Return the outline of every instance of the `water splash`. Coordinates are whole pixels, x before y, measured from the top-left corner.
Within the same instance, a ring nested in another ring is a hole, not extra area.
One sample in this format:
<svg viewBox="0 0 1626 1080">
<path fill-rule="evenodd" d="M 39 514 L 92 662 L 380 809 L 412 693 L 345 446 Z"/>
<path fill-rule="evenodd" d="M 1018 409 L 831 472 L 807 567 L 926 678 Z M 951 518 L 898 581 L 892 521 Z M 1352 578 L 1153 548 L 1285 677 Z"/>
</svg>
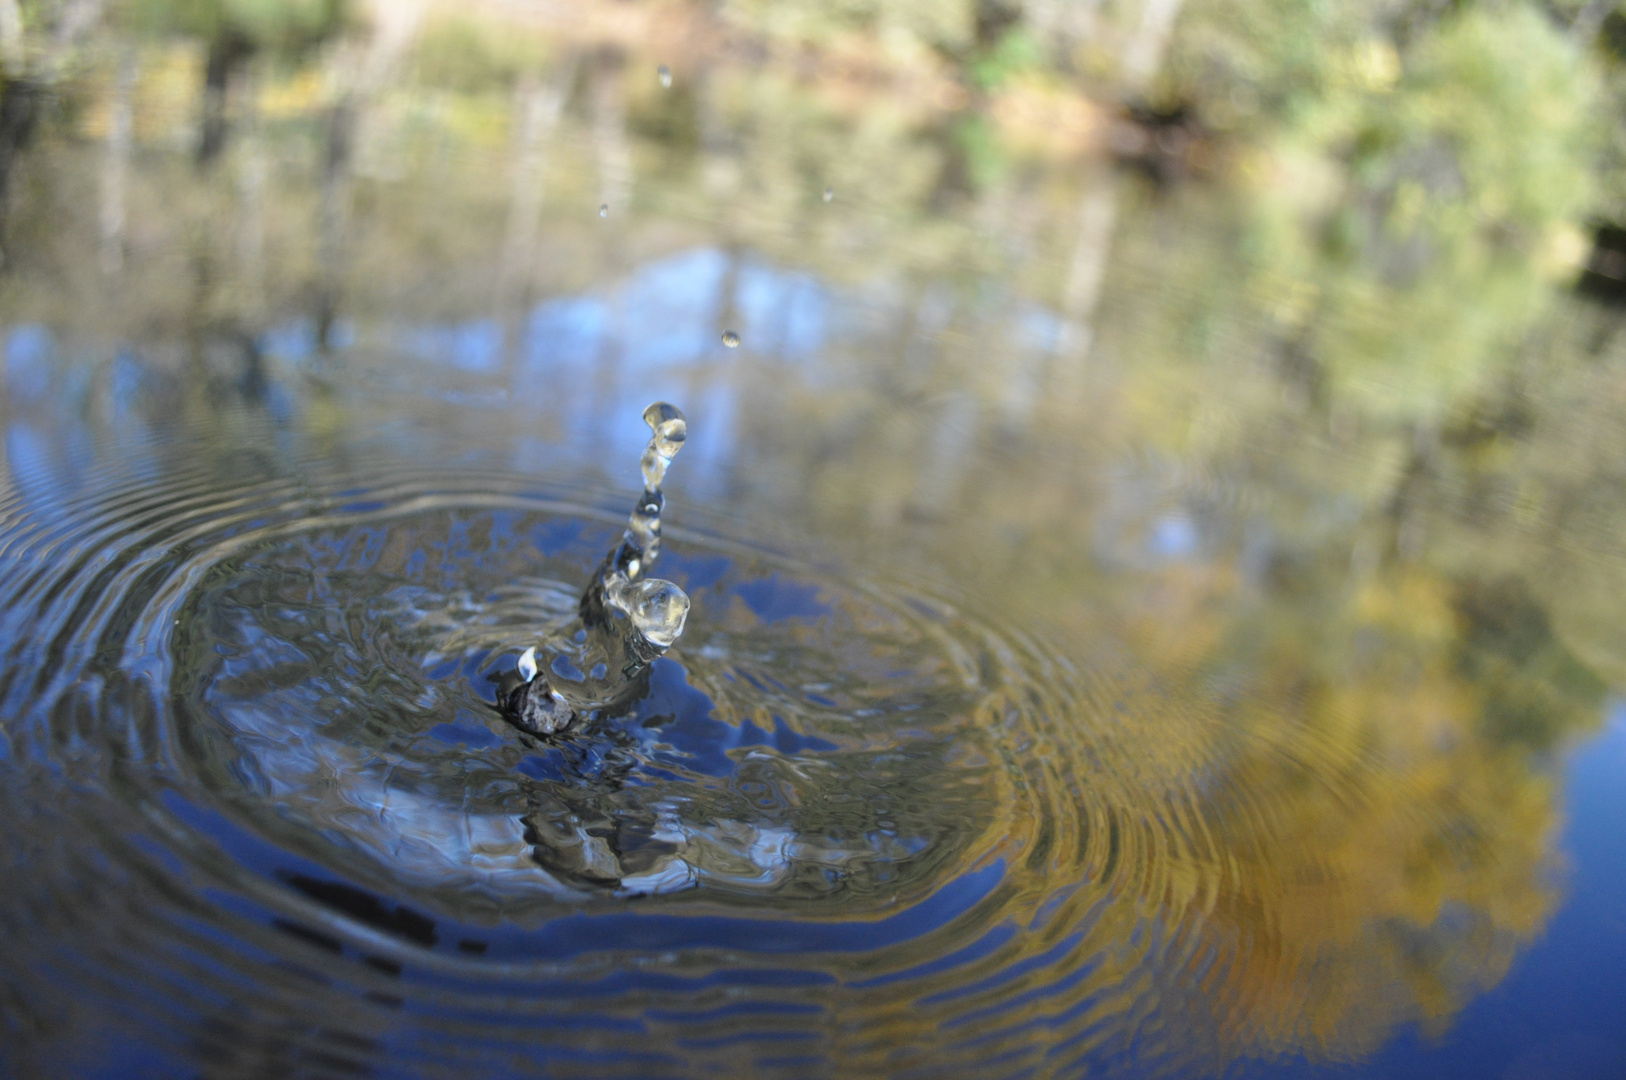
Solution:
<svg viewBox="0 0 1626 1080">
<path fill-rule="evenodd" d="M 604 559 L 580 599 L 578 624 L 570 628 L 569 639 L 586 643 L 585 664 L 575 668 L 590 673 L 573 687 L 563 682 L 558 688 L 542 673 L 534 646 L 527 650 L 499 690 L 503 714 L 518 727 L 533 734 L 552 734 L 566 728 L 581 714 L 620 705 L 638 696 L 648 664 L 667 650 L 683 632 L 690 605 L 687 595 L 673 582 L 643 577 L 660 552 L 663 497 L 661 486 L 670 463 L 686 441 L 686 418 L 676 406 L 658 401 L 644 410 L 643 419 L 653 432 L 640 460 L 644 489 L 632 511 L 622 540 Z"/>
</svg>

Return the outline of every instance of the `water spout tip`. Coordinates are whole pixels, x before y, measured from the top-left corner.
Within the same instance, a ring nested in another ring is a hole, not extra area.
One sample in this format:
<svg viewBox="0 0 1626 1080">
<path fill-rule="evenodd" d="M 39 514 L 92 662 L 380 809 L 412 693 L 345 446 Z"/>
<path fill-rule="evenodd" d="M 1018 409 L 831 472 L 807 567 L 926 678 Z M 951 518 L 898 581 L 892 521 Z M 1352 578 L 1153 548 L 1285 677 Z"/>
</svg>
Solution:
<svg viewBox="0 0 1626 1080">
<path fill-rule="evenodd" d="M 661 424 L 673 421 L 685 422 L 686 418 L 681 410 L 674 405 L 663 401 L 658 401 L 649 405 L 643 412 L 643 420 L 653 429 L 658 429 Z"/>
<path fill-rule="evenodd" d="M 643 413 L 643 419 L 660 442 L 664 444 L 680 444 L 686 439 L 686 419 L 682 411 L 672 404 L 662 401 L 657 401 L 648 406 Z"/>
</svg>

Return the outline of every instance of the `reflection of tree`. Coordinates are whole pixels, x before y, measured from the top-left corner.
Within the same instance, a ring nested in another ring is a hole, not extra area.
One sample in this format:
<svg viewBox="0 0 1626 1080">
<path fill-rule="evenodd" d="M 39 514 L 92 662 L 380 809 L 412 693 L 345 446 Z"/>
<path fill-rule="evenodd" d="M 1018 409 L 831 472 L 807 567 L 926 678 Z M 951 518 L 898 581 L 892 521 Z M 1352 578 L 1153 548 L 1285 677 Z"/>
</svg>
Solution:
<svg viewBox="0 0 1626 1080">
<path fill-rule="evenodd" d="M 1172 659 L 1202 681 L 1224 685 L 1235 704 L 1217 724 L 1199 802 L 1209 848 L 1193 854 L 1226 867 L 1196 932 L 1228 955 L 1213 969 L 1227 986 L 1218 999 L 1237 1003 L 1221 1025 L 1242 1049 L 1301 1049 L 1341 1055 L 1372 1049 L 1401 1021 L 1442 1024 L 1474 994 L 1500 979 L 1516 947 L 1540 929 L 1554 899 L 1547 878 L 1555 818 L 1550 786 L 1525 751 L 1597 722 L 1603 689 L 1552 637 L 1543 614 L 1515 582 L 1448 584 L 1426 573 L 1382 573 L 1329 611 L 1339 583 L 1301 579 L 1269 603 L 1248 603 L 1223 576 L 1207 579 L 1211 594 L 1196 600 L 1193 611 L 1231 608 L 1237 621 L 1213 634 L 1214 648 Z M 1155 637 L 1150 663 L 1165 668 Z"/>
<path fill-rule="evenodd" d="M 1591 432 L 1556 415 L 1542 422 L 1491 416 L 1496 452 L 1456 437 L 1456 403 L 1494 387 L 1551 297 L 1545 249 L 1573 221 L 1587 194 L 1586 131 L 1559 116 L 1583 117 L 1587 88 L 1555 30 L 1520 10 L 1471 15 L 1414 37 L 1402 72 L 1356 47 L 1347 84 L 1328 88 L 1238 180 L 1263 209 L 1235 217 L 1201 192 L 1174 192 L 1158 213 L 1123 197 L 1090 375 L 1077 375 L 1064 401 L 1042 400 L 1017 444 L 946 421 L 950 389 L 979 383 L 948 347 L 913 386 L 875 377 L 869 395 L 811 390 L 787 408 L 842 431 L 842 449 L 810 443 L 781 450 L 821 515 L 887 544 L 897 487 L 914 466 L 942 458 L 941 435 L 953 427 L 959 484 L 932 488 L 949 532 L 919 531 L 932 555 L 1014 621 L 1073 623 L 1075 640 L 1126 631 L 1137 659 L 1187 689 L 1143 718 L 1154 735 L 1134 747 L 1136 762 L 1162 777 L 1167 804 L 1125 794 L 1125 819 L 1178 817 L 1189 769 L 1200 772 L 1200 838 L 1147 856 L 1152 882 L 1217 881 L 1206 907 L 1189 899 L 1189 934 L 1222 954 L 1199 1001 L 1231 1004 L 1214 1028 L 1239 1052 L 1281 1047 L 1344 1055 L 1373 1047 L 1405 1020 L 1441 1023 L 1504 972 L 1514 948 L 1537 932 L 1554 902 L 1547 876 L 1555 814 L 1537 752 L 1597 723 L 1603 688 L 1548 615 L 1552 535 L 1465 496 L 1472 488 L 1516 482 L 1550 440 L 1591 440 Z M 1171 557 L 1144 554 L 1171 520 L 1193 531 L 1192 549 Z M 1115 488 L 1121 446 L 1155 463 Z M 775 426 L 754 444 L 766 455 L 795 435 Z M 1503 550 L 1471 546 L 1492 535 Z"/>
<path fill-rule="evenodd" d="M 1596 138 L 1592 81 L 1553 22 L 1526 7 L 1474 8 L 1425 32 L 1415 25 L 1399 52 L 1391 29 L 1367 15 L 1365 4 L 1314 9 L 1295 6 L 1301 20 L 1322 20 L 1331 40 L 1312 49 L 1292 31 L 1280 36 L 1304 51 L 1275 59 L 1284 64 L 1318 63 L 1286 102 L 1285 120 L 1271 130 L 1271 160 L 1259 164 L 1262 217 L 1255 241 L 1264 272 L 1255 284 L 1283 327 L 1289 361 L 1334 384 L 1345 403 L 1382 417 L 1411 417 L 1436 410 L 1473 385 L 1485 368 L 1513 348 L 1538 310 L 1554 268 L 1547 254 L 1587 205 L 1593 180 L 1586 158 Z M 1227 100 L 1255 93 L 1245 73 L 1209 74 L 1219 65 L 1186 59 L 1196 87 Z M 1212 45 L 1212 39 L 1192 28 L 1189 53 Z"/>
<path fill-rule="evenodd" d="M 339 32 L 348 20 L 350 0 L 125 0 L 122 13 L 131 25 L 153 33 L 186 35 L 205 42 L 198 148 L 199 164 L 211 164 L 224 149 L 228 128 L 228 95 L 251 58 L 264 52 L 296 56 L 310 51 Z"/>
<path fill-rule="evenodd" d="M 100 261 L 103 272 L 111 277 L 123 268 L 126 223 L 126 189 L 132 143 L 131 99 L 136 78 L 134 55 L 125 55 L 120 61 L 111 102 L 106 147 L 106 160 L 102 177 L 100 216 Z"/>
</svg>

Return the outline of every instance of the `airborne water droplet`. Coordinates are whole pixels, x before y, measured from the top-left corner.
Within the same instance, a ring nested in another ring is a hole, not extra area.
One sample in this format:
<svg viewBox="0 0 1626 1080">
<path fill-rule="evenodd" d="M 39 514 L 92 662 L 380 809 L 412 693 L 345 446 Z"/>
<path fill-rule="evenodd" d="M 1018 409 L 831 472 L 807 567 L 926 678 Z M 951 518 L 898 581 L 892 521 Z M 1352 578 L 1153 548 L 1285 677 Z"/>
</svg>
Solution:
<svg viewBox="0 0 1626 1080">
<path fill-rule="evenodd" d="M 740 344 L 740 336 L 733 330 L 724 331 L 721 337 L 722 342 L 726 347 L 735 348 Z"/>
<path fill-rule="evenodd" d="M 833 200 L 835 193 L 833 187 L 826 187 L 823 192 L 823 201 L 827 203 L 831 202 Z"/>
<path fill-rule="evenodd" d="M 602 218 L 607 218 L 609 209 L 607 204 L 601 204 L 599 211 L 599 216 Z"/>
<path fill-rule="evenodd" d="M 658 67 L 657 72 L 660 83 L 663 88 L 670 88 L 672 84 L 672 74 L 670 68 L 664 64 Z"/>
</svg>

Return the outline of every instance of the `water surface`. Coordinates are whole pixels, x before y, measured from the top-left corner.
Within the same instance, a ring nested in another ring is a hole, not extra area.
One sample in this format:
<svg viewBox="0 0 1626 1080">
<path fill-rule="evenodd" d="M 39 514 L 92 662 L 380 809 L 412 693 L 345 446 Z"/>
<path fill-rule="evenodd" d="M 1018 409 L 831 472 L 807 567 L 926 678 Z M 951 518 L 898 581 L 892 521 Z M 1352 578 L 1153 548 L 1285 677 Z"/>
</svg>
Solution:
<svg viewBox="0 0 1626 1080">
<path fill-rule="evenodd" d="M 785 62 L 770 28 L 733 23 L 761 52 L 698 22 L 552 25 L 435 17 L 233 67 L 218 117 L 195 38 L 98 23 L 37 92 L 51 105 L 13 155 L 0 295 L 5 395 L 0 501 L 0 1018 L 5 1076 L 1260 1076 L 1615 1076 L 1626 821 L 1610 778 L 1620 756 L 1626 358 L 1609 292 L 1577 269 L 1581 196 L 1520 203 L 1513 165 L 1468 153 L 1491 127 L 1519 144 L 1517 96 L 1480 95 L 1471 124 L 1436 94 L 1457 61 L 1532 40 L 1531 71 L 1565 55 L 1514 11 L 1447 17 L 1365 64 L 1328 110 L 1274 129 L 1141 113 L 1031 77 L 959 82 L 923 59 Z M 643 407 L 665 398 L 689 414 L 689 437 L 668 478 L 661 574 L 689 594 L 688 627 L 625 703 L 540 739 L 502 719 L 495 682 L 531 644 L 561 686 L 600 679 L 569 633 L 583 588 L 618 537 L 638 487 Z M 1327 132 L 1367 107 L 1417 124 L 1351 159 Z M 1211 39 L 1198 11 L 1169 45 L 1172 65 Z"/>
</svg>

